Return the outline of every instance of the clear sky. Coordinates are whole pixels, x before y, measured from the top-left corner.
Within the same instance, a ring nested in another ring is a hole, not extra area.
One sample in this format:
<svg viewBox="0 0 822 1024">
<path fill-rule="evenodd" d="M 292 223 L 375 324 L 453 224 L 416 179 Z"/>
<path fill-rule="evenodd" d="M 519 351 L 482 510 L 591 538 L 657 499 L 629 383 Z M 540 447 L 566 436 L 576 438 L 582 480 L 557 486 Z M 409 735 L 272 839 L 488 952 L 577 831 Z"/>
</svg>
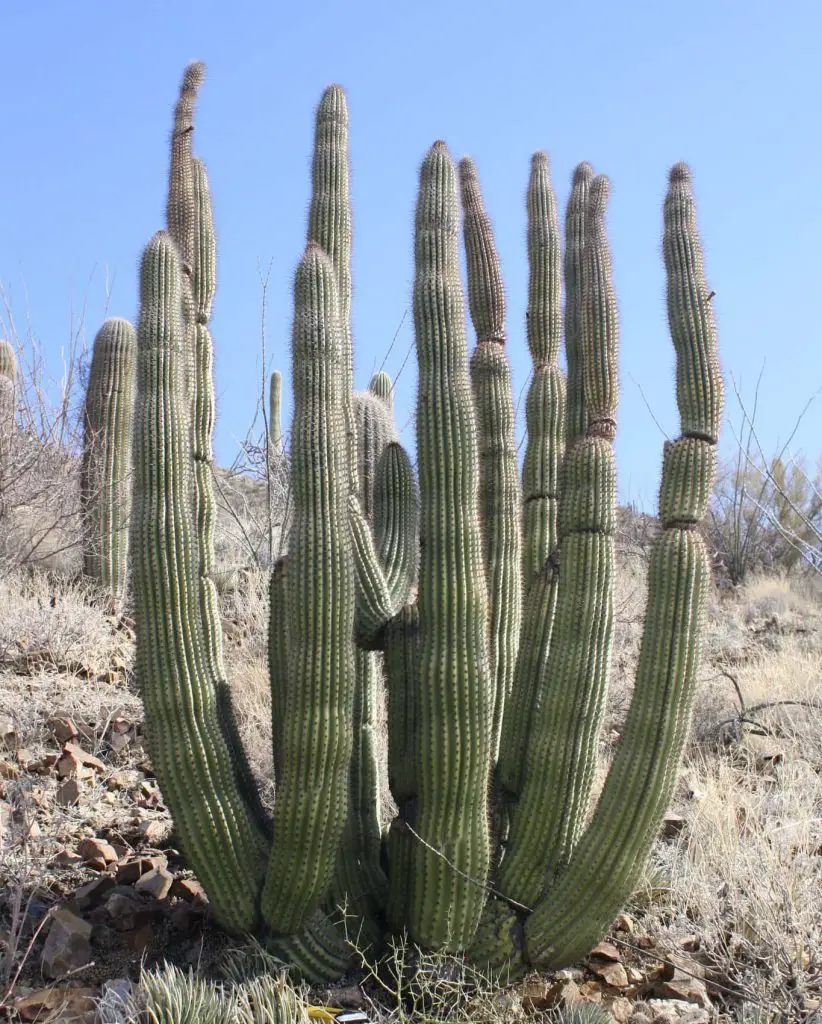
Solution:
<svg viewBox="0 0 822 1024">
<path fill-rule="evenodd" d="M 55 374 L 61 351 L 83 308 L 89 344 L 104 314 L 108 284 L 110 314 L 136 317 L 137 266 L 142 246 L 163 222 L 172 109 L 185 63 L 202 58 L 209 68 L 199 105 L 195 148 L 210 170 L 221 262 L 214 320 L 218 398 L 217 457 L 229 463 L 249 423 L 260 386 L 261 271 L 270 267 L 266 332 L 270 362 L 288 371 L 292 273 L 304 245 L 314 109 L 325 85 L 338 80 L 349 95 L 355 240 L 354 273 L 355 375 L 360 388 L 383 360 L 411 299 L 412 227 L 418 165 L 432 140 L 444 138 L 454 156 L 474 156 L 497 235 L 509 302 L 510 348 L 517 394 L 527 381 L 529 362 L 523 334 L 527 276 L 524 196 L 531 152 L 547 149 L 562 210 L 573 166 L 585 158 L 613 180 L 609 225 L 621 317 L 621 403 L 618 438 L 621 498 L 653 508 L 663 439 L 641 394 L 668 435 L 676 434 L 672 349 L 666 323 L 661 245 L 661 208 L 669 165 L 684 158 L 693 168 L 708 279 L 715 290 L 721 358 L 730 390 L 722 451 L 731 453 L 740 413 L 729 380 L 733 373 L 748 400 L 764 363 L 757 427 L 767 450 L 786 437 L 805 401 L 822 387 L 819 247 L 822 236 L 822 190 L 818 185 L 822 148 L 822 4 L 817 0 L 692 0 L 687 4 L 592 0 L 583 5 L 525 2 L 307 3 L 77 0 L 4 0 L 2 7 L 0 210 L 0 276 L 20 324 L 28 317 Z M 397 419 L 413 449 L 414 355 L 398 382 Z M 793 447 L 816 459 L 822 431 L 822 394 L 814 402 Z M 396 376 L 414 339 L 409 311 L 384 367 Z"/>
</svg>

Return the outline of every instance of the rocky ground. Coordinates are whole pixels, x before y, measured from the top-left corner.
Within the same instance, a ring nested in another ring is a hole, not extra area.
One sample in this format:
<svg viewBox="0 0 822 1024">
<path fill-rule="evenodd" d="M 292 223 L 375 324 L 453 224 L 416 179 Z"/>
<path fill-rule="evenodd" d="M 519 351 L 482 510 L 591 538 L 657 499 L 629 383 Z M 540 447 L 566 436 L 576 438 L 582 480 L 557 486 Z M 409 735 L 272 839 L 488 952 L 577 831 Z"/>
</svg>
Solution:
<svg viewBox="0 0 822 1024">
<path fill-rule="evenodd" d="M 708 1021 L 718 1019 L 766 1019 L 773 1011 L 808 1019 L 822 1007 L 822 744 L 820 740 L 822 625 L 817 597 L 775 582 L 714 604 L 692 740 L 677 797 L 657 842 L 645 885 L 586 963 L 553 976 L 533 976 L 511 989 L 473 983 L 479 994 L 460 1019 L 503 1021 L 545 1015 L 565 1003 L 601 1004 L 618 1022 Z M 102 993 L 126 993 L 140 981 L 141 970 L 167 960 L 207 977 L 217 971 L 231 943 L 210 922 L 207 898 L 175 847 L 173 828 L 146 755 L 141 708 L 133 677 L 133 622 L 107 613 L 93 590 L 80 584 L 20 574 L 1 582 L 0 605 L 11 612 L 0 626 L 0 1020 L 114 1022 L 97 1004 Z M 254 750 L 265 746 L 264 650 L 257 635 L 262 605 L 228 603 L 225 623 L 230 665 L 244 696 L 240 718 Z M 364 1007 L 374 1019 L 404 1020 L 408 1009 L 396 1006 L 396 990 L 360 975 L 333 993 L 314 992 L 315 1001 Z M 616 597 L 620 629 L 614 662 L 619 677 L 628 677 L 634 661 L 642 606 L 630 586 L 642 587 L 640 567 Z M 612 695 L 603 750 L 603 774 L 630 693 L 617 685 Z M 434 979 L 443 966 L 432 960 L 421 968 Z M 254 767 L 265 774 L 264 754 Z"/>
</svg>

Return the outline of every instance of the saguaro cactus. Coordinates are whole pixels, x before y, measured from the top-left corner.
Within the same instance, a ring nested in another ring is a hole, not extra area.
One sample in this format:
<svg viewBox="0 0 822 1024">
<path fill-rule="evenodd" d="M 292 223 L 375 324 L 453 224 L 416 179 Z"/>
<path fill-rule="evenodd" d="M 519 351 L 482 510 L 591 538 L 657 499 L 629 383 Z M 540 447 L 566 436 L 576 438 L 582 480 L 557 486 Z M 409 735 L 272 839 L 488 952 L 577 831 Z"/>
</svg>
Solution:
<svg viewBox="0 0 822 1024">
<path fill-rule="evenodd" d="M 618 319 L 605 226 L 609 182 L 581 163 L 574 175 L 566 225 L 568 389 L 559 367 L 562 267 L 559 222 L 546 155 L 534 155 L 528 192 L 528 338 L 534 369 L 527 407 L 528 444 L 520 487 L 517 477 L 501 269 L 474 165 L 460 165 L 469 302 L 478 342 L 470 364 L 458 261 L 457 173 L 444 142 L 435 142 L 422 163 L 415 223 L 414 317 L 419 376 L 416 423 L 419 512 L 410 460 L 392 433 L 389 380 L 378 373 L 365 394 L 352 392 L 351 235 L 345 93 L 336 85 L 325 91 L 317 112 L 308 244 L 295 276 L 293 343 L 294 425 L 291 476 L 295 515 L 288 552 L 272 574 L 269 652 L 277 794 L 273 826 L 261 815 L 227 704 L 213 603 L 208 594 L 210 477 L 189 468 L 210 453 L 210 347 L 201 345 L 214 281 L 203 211 L 204 179 L 190 152 L 191 116 L 200 70 L 185 77 L 176 117 L 187 140 L 174 139 L 171 189 L 187 190 L 196 206 L 191 216 L 176 204 L 174 241 L 161 232 L 147 248 L 142 267 L 136 569 L 139 616 L 138 652 L 152 756 L 184 849 L 226 928 L 255 932 L 304 975 L 319 980 L 342 972 L 350 957 L 337 907 L 345 901 L 375 943 L 387 925 L 430 947 L 459 949 L 484 962 L 550 967 L 570 962 L 595 944 L 635 884 L 671 794 L 695 684 L 708 565 L 696 526 L 707 510 L 722 406 L 722 384 L 688 169 L 673 168 L 666 201 L 664 246 L 682 436 L 665 451 L 660 494 L 661 533 L 651 554 L 649 603 L 633 700 L 619 748 L 593 815 L 588 807 L 611 655 Z M 373 726 L 375 652 L 383 652 L 388 684 L 388 774 L 398 813 L 380 847 Z"/>
<path fill-rule="evenodd" d="M 95 337 L 84 410 L 84 448 L 81 479 L 82 506 L 84 519 L 84 572 L 97 580 L 117 598 L 123 598 L 126 584 L 128 563 L 128 537 L 131 500 L 131 464 L 136 364 L 136 337 L 134 328 L 129 321 L 121 318 L 111 318 L 104 323 Z"/>
<path fill-rule="evenodd" d="M 282 375 L 280 371 L 276 370 L 271 373 L 269 392 L 269 420 L 268 425 L 269 441 L 272 457 L 282 453 L 283 442 L 282 431 Z"/>
</svg>

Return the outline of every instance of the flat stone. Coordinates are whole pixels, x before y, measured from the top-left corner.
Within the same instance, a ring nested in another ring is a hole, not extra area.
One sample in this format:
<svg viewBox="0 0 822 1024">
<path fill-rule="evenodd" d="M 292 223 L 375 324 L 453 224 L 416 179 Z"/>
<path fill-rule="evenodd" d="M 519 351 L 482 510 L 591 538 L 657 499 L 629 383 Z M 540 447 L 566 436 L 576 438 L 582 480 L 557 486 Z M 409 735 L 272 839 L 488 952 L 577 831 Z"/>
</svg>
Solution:
<svg viewBox="0 0 822 1024">
<path fill-rule="evenodd" d="M 612 943 L 605 941 L 600 941 L 591 952 L 590 957 L 597 960 L 606 960 L 616 962 L 620 961 L 620 954 L 618 948 Z"/>
<path fill-rule="evenodd" d="M 42 966 L 45 976 L 56 979 L 89 963 L 91 959 L 91 939 L 92 925 L 63 907 L 54 913 L 42 954 Z"/>
<path fill-rule="evenodd" d="M 136 891 L 150 893 L 156 900 L 162 900 L 167 897 L 172 887 L 174 879 L 170 872 L 163 868 L 155 868 L 140 877 L 135 884 Z"/>
<path fill-rule="evenodd" d="M 587 964 L 592 973 L 613 988 L 625 988 L 629 985 L 629 981 L 626 970 L 622 963 L 609 960 L 604 960 L 592 958 Z"/>
<path fill-rule="evenodd" d="M 711 1009 L 712 1005 L 704 982 L 681 971 L 677 970 L 672 979 L 660 980 L 657 984 L 655 994 L 667 998 L 695 1004 L 706 1009 Z"/>
</svg>

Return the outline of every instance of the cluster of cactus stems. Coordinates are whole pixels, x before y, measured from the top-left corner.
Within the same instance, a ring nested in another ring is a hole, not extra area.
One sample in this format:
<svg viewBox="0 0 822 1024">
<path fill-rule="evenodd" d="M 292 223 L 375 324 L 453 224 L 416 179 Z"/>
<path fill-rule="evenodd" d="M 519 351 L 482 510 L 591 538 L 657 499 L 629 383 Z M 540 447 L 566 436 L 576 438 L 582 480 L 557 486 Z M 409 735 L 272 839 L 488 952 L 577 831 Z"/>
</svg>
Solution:
<svg viewBox="0 0 822 1024">
<path fill-rule="evenodd" d="M 215 249 L 206 171 L 192 153 L 194 104 L 204 68 L 187 68 L 175 114 L 167 230 L 154 236 L 142 259 L 133 559 L 138 613 L 138 662 L 153 762 L 185 853 L 211 898 L 215 917 L 235 933 L 255 933 L 308 979 L 332 978 L 350 966 L 350 930 L 374 943 L 400 929 L 426 947 L 462 950 L 483 963 L 554 967 L 574 961 L 595 945 L 636 884 L 673 788 L 696 679 L 708 563 L 698 531 L 713 483 L 723 392 L 688 167 L 673 167 L 663 214 L 669 320 L 676 356 L 681 436 L 665 449 L 659 505 L 662 528 L 650 558 L 650 593 L 634 694 L 617 752 L 595 809 L 589 809 L 608 676 L 613 624 L 618 322 L 605 220 L 609 183 L 583 162 L 574 173 L 563 244 L 547 156 L 534 154 L 528 191 L 528 343 L 534 368 L 526 408 L 528 443 L 520 478 L 501 268 L 476 169 L 468 158 L 456 168 L 443 141 L 434 143 L 421 165 L 415 225 L 414 319 L 418 365 L 417 479 L 393 423 L 391 379 L 377 372 L 365 392 L 353 392 L 348 116 L 343 89 L 329 86 L 317 111 L 307 244 L 295 276 L 292 345 L 291 528 L 287 552 L 271 573 L 269 651 L 276 802 L 271 820 L 262 809 L 237 733 L 223 663 L 213 570 L 212 440 L 214 397 L 209 319 L 215 284 Z M 380 830 L 376 713 L 384 673 L 387 687 L 389 785 L 399 812 L 386 830 Z M 459 258 L 460 197 L 475 347 L 470 358 Z M 279 377 L 271 378 L 271 441 L 280 444 Z M 568 378 L 558 368 L 564 323 Z"/>
<path fill-rule="evenodd" d="M 95 336 L 84 410 L 84 446 L 81 477 L 82 510 L 84 522 L 84 573 L 95 579 L 117 599 L 122 599 L 126 588 L 128 564 L 128 536 L 131 490 L 131 464 L 136 368 L 136 333 L 130 321 L 119 318 L 109 318 Z"/>
</svg>

